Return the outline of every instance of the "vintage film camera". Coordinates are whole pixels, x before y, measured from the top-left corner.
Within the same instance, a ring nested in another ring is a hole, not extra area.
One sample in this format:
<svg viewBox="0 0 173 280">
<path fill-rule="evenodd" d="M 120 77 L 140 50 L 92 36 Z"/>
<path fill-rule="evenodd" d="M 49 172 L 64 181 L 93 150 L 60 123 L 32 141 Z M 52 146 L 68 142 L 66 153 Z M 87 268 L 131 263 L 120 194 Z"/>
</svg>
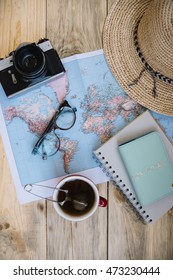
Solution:
<svg viewBox="0 0 173 280">
<path fill-rule="evenodd" d="M 25 91 L 33 86 L 46 80 L 52 80 L 57 76 L 64 73 L 65 70 L 58 55 L 56 51 L 52 46 L 48 39 L 42 39 L 37 43 L 24 43 L 20 45 L 16 50 L 11 52 L 8 57 L 0 60 L 0 82 L 8 98 Z"/>
</svg>

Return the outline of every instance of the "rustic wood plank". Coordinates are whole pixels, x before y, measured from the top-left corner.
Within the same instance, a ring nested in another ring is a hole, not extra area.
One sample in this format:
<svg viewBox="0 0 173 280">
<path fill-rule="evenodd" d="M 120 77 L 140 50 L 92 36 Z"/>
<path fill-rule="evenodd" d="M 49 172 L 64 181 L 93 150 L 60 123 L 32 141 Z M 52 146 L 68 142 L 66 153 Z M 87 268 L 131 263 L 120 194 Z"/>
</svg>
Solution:
<svg viewBox="0 0 173 280">
<path fill-rule="evenodd" d="M 14 187 L 8 165 L 1 139 L 0 140 L 0 259 L 42 259 L 46 258 L 46 206 L 45 202 L 32 203 L 24 206 L 20 205 L 16 197 L 15 187 Z M 36 41 L 41 37 L 45 37 L 46 9 L 46 0 L 29 0 L 31 1 L 23 0 L 0 0 L 0 57 L 3 57 L 13 50 L 22 42 L 31 42 Z"/>
<path fill-rule="evenodd" d="M 102 48 L 102 30 L 106 13 L 106 9 L 107 5 L 105 0 L 70 0 L 54 0 L 48 1 L 47 22 L 47 34 L 62 58 L 77 53 L 81 53 L 97 49 Z M 99 209 L 92 217 L 85 221 L 78 223 L 73 223 L 65 221 L 56 214 L 51 203 L 48 203 L 47 207 L 48 209 L 48 242 L 47 246 L 48 250 L 47 255 L 47 259 L 107 259 L 107 213 L 106 209 Z M 103 184 L 98 187 L 103 196 L 107 196 L 107 188 L 106 184 Z"/>
<path fill-rule="evenodd" d="M 47 226 L 47 233 L 48 237 L 47 242 L 47 259 L 67 259 L 72 260 L 76 259 L 80 260 L 89 259 L 107 259 L 107 209 L 99 207 L 92 217 L 84 221 L 78 222 L 74 222 L 66 221 L 57 214 L 54 209 L 52 203 L 48 203 Z M 107 198 L 107 191 L 104 184 L 100 184 L 98 187 L 100 195 Z"/>
<path fill-rule="evenodd" d="M 47 34 L 54 46 L 60 54 L 61 58 L 69 56 L 73 54 L 86 52 L 102 48 L 102 31 L 107 9 L 107 1 L 105 0 L 65 0 L 48 0 L 47 23 Z"/>
<path fill-rule="evenodd" d="M 131 259 L 135 260 L 142 259 L 173 259 L 173 246 L 170 241 L 173 235 L 173 219 L 171 215 L 167 213 L 160 220 L 153 224 L 149 225 L 144 225 L 141 221 L 136 215 L 130 206 L 125 202 L 123 197 L 120 191 L 115 186 L 113 183 L 110 183 L 109 194 L 109 223 L 108 250 L 108 255 L 109 259 Z"/>
</svg>

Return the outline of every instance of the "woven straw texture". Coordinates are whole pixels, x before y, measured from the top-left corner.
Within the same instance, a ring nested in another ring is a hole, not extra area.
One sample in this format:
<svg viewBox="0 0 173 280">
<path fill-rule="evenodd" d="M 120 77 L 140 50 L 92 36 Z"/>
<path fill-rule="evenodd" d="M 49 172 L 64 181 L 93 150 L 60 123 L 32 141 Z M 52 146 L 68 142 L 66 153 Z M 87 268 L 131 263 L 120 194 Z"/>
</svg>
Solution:
<svg viewBox="0 0 173 280">
<path fill-rule="evenodd" d="M 167 115 L 173 115 L 173 84 L 164 81 L 158 78 L 155 78 L 156 96 L 153 95 L 154 80 L 150 72 L 146 71 L 141 72 L 144 67 L 135 48 L 134 41 L 134 29 L 140 17 L 141 19 L 138 29 L 138 41 L 140 49 L 146 61 L 154 70 L 173 80 L 173 0 L 116 0 L 111 9 L 106 20 L 103 32 L 103 45 L 104 51 L 108 64 L 120 85 L 121 85 L 127 94 L 143 106 L 159 113 Z"/>
</svg>

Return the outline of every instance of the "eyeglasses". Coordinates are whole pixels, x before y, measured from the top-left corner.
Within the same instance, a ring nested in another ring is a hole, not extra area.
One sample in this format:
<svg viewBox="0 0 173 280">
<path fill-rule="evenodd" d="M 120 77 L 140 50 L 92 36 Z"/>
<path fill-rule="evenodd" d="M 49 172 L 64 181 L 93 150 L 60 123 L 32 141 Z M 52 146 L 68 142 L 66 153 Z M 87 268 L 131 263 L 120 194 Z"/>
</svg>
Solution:
<svg viewBox="0 0 173 280">
<path fill-rule="evenodd" d="M 32 151 L 32 154 L 37 154 L 41 155 L 43 160 L 46 160 L 47 158 L 56 154 L 60 147 L 60 140 L 57 134 L 56 130 L 58 129 L 63 130 L 67 130 L 71 128 L 74 124 L 76 120 L 76 108 L 72 108 L 68 103 L 66 99 L 59 107 L 56 111 L 54 116 L 52 118 L 47 127 L 35 145 Z"/>
</svg>

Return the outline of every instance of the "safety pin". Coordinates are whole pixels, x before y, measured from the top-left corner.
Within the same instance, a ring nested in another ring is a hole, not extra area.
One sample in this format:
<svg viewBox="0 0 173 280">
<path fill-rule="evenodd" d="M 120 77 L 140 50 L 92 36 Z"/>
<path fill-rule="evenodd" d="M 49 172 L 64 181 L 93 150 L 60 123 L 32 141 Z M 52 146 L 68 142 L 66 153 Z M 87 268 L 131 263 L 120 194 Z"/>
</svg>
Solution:
<svg viewBox="0 0 173 280">
<path fill-rule="evenodd" d="M 38 197 L 49 201 L 58 203 L 62 206 L 66 201 L 68 197 L 67 194 L 68 194 L 68 190 L 66 190 L 58 189 L 58 192 L 61 192 L 59 191 L 66 193 L 66 196 L 64 200 L 60 202 L 56 201 L 58 200 L 52 200 L 54 199 L 44 197 L 33 192 L 32 191 L 32 190 L 34 186 L 38 186 L 46 188 L 53 189 L 54 189 L 55 191 L 56 187 L 52 187 L 38 184 L 27 184 L 24 186 L 24 190 L 29 193 Z"/>
</svg>

